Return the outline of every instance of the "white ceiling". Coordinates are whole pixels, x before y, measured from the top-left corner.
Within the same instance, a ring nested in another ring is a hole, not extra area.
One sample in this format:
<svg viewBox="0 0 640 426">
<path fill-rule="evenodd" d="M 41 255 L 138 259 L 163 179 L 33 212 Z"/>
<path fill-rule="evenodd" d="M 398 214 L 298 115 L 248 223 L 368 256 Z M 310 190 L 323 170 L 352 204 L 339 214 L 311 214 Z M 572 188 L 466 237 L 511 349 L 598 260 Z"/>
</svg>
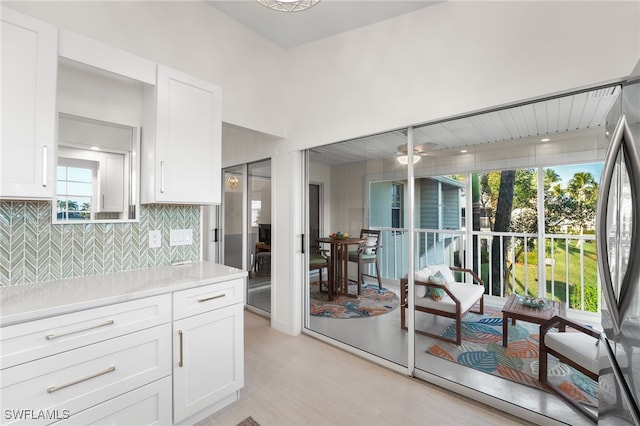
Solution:
<svg viewBox="0 0 640 426">
<path fill-rule="evenodd" d="M 290 13 L 275 11 L 261 5 L 254 0 L 203 0 L 207 3 L 244 25 L 284 48 L 289 48 L 297 46 L 407 13 L 438 3 L 442 1 L 408 0 L 322 0 L 316 6 L 304 11 Z"/>
<path fill-rule="evenodd" d="M 468 117 L 416 127 L 414 131 L 414 145 L 429 143 L 434 145 L 427 154 L 431 156 L 446 155 L 465 149 L 472 153 L 497 142 L 522 141 L 547 137 L 556 140 L 573 132 L 597 128 L 603 126 L 606 118 L 620 92 L 620 86 L 605 88 L 480 114 Z M 332 165 L 344 164 L 394 155 L 399 146 L 407 143 L 406 130 L 398 130 L 320 147 L 312 148 L 312 160 Z"/>
</svg>

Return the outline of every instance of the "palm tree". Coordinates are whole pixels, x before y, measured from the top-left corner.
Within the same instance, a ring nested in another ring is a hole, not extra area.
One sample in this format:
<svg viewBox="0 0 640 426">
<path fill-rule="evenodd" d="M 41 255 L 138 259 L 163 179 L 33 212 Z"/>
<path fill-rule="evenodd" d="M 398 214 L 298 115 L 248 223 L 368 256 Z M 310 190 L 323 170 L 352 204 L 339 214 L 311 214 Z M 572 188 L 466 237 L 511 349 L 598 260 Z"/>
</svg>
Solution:
<svg viewBox="0 0 640 426">
<path fill-rule="evenodd" d="M 555 184 L 561 181 L 562 180 L 558 174 L 555 170 L 555 169 L 550 168 L 546 168 L 544 171 L 544 187 L 545 191 L 552 187 L 554 183 Z"/>
<path fill-rule="evenodd" d="M 574 200 L 577 208 L 574 209 L 573 220 L 580 230 L 580 235 L 583 234 L 585 224 L 595 217 L 595 207 L 598 190 L 598 184 L 593 176 L 590 172 L 577 172 L 569 182 L 567 186 L 567 191 Z"/>
</svg>

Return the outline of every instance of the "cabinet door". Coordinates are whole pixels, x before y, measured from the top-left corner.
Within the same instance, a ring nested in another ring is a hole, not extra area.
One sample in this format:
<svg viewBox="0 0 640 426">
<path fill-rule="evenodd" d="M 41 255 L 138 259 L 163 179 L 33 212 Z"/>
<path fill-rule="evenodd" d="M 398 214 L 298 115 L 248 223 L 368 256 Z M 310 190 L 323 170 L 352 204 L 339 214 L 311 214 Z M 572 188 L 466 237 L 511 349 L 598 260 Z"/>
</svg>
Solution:
<svg viewBox="0 0 640 426">
<path fill-rule="evenodd" d="M 216 85 L 158 65 L 157 86 L 157 95 L 155 179 L 156 183 L 155 197 L 157 202 L 212 204 L 218 204 L 221 200 L 220 170 L 221 166 L 221 89 Z"/>
<path fill-rule="evenodd" d="M 3 7 L 1 21 L 1 60 L 2 64 L 1 81 L 2 92 L 1 109 L 2 127 L 0 145 L 0 197 L 30 199 L 50 199 L 54 193 L 55 139 L 55 103 L 57 64 L 57 31 L 56 27 Z"/>
<path fill-rule="evenodd" d="M 102 159 L 100 169 L 101 169 L 100 192 L 101 201 L 100 208 L 101 212 L 124 212 L 125 170 L 125 158 L 124 154 L 112 154 L 106 153 Z"/>
<path fill-rule="evenodd" d="M 236 304 L 227 307 L 175 321 L 173 326 L 174 352 L 173 378 L 174 382 L 174 424 L 181 421 L 237 391 L 244 385 L 244 348 L 243 325 L 243 304 Z"/>
</svg>

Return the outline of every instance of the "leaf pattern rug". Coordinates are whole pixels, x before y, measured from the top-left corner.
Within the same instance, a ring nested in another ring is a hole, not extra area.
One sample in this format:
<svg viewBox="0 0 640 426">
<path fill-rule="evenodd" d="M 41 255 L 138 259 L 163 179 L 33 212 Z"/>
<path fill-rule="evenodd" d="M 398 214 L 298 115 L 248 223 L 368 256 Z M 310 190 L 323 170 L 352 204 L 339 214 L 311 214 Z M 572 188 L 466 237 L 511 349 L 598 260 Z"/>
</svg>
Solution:
<svg viewBox="0 0 640 426">
<path fill-rule="evenodd" d="M 539 354 L 539 325 L 518 320 L 515 326 L 509 325 L 509 341 L 507 349 L 502 346 L 502 314 L 500 310 L 485 307 L 485 315 L 467 313 L 462 321 L 462 342 L 460 346 L 447 342 L 437 341 L 428 348 L 427 352 L 450 361 L 523 384 L 545 390 L 538 380 Z M 573 399 L 581 403 L 593 406 L 598 404 L 598 383 L 578 371 L 548 355 L 548 380 Z M 455 325 L 451 324 L 444 332 L 443 337 L 455 338 Z"/>
<path fill-rule="evenodd" d="M 365 284 L 361 290 L 361 295 L 355 298 L 342 295 L 332 301 L 328 300 L 328 296 L 326 292 L 326 286 L 323 286 L 324 292 L 319 292 L 318 283 L 312 283 L 310 291 L 310 313 L 312 316 L 342 319 L 359 318 L 367 318 L 388 313 L 396 309 L 400 304 L 399 298 L 394 292 L 384 288 L 380 289 L 377 284 Z M 357 291 L 357 285 L 350 285 L 349 292 L 355 294 Z"/>
</svg>

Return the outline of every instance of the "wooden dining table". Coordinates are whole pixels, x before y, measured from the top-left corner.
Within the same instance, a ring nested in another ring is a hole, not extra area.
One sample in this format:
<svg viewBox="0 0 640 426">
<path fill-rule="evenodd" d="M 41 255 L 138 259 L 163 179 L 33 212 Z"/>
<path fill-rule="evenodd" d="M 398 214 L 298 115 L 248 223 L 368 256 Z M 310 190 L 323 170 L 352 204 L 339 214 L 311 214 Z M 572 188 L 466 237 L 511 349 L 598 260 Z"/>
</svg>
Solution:
<svg viewBox="0 0 640 426">
<path fill-rule="evenodd" d="M 352 237 L 344 238 L 322 237 L 316 241 L 330 245 L 330 260 L 328 270 L 328 299 L 333 300 L 342 294 L 352 297 L 357 297 L 357 294 L 349 293 L 348 288 L 349 283 L 348 272 L 348 247 L 351 245 L 361 245 L 365 240 L 361 238 Z"/>
</svg>

